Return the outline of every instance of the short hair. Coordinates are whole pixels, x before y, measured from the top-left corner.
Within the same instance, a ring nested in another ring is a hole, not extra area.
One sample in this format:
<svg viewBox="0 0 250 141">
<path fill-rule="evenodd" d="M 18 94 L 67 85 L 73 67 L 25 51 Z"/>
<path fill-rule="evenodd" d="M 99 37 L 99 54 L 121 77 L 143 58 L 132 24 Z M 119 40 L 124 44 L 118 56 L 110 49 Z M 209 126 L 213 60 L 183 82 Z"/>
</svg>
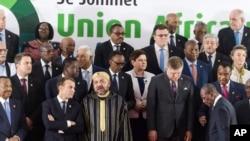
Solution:
<svg viewBox="0 0 250 141">
<path fill-rule="evenodd" d="M 86 49 L 87 50 L 87 54 L 90 56 L 94 56 L 93 55 L 91 51 L 91 48 L 87 45 L 80 45 L 82 46 L 78 47 L 77 52 L 82 49 Z"/>
<path fill-rule="evenodd" d="M 231 52 L 230 56 L 233 56 L 236 50 L 244 50 L 247 56 L 247 50 L 245 46 L 243 45 L 237 45 L 235 46 L 234 46 Z"/>
<path fill-rule="evenodd" d="M 117 51 L 112 51 L 109 56 L 109 60 L 111 60 L 114 56 L 118 55 L 125 56 L 121 53 L 123 52 Z"/>
<path fill-rule="evenodd" d="M 123 29 L 123 26 L 121 24 L 117 23 L 115 24 L 113 24 L 110 28 L 110 33 L 112 33 L 114 28 L 117 27 L 122 27 Z"/>
<path fill-rule="evenodd" d="M 167 67 L 169 67 L 173 69 L 178 69 L 183 67 L 183 62 L 181 58 L 177 56 L 173 56 L 171 57 L 170 57 L 167 63 Z"/>
<path fill-rule="evenodd" d="M 38 23 L 35 29 L 35 37 L 36 39 L 40 39 L 39 31 L 40 25 L 45 23 L 46 24 L 48 25 L 49 31 L 48 39 L 51 40 L 53 39 L 54 33 L 53 28 L 51 24 L 47 22 L 41 22 L 39 23 Z"/>
<path fill-rule="evenodd" d="M 218 94 L 218 92 L 216 88 L 213 84 L 209 83 L 208 83 L 204 85 L 203 85 L 201 89 L 202 90 L 204 91 L 205 95 L 208 95 L 214 93 Z"/>
<path fill-rule="evenodd" d="M 24 52 L 16 54 L 15 59 L 14 57 L 14 62 L 15 64 L 19 64 L 22 58 L 26 56 L 31 58 L 31 56 L 29 52 Z"/>
<path fill-rule="evenodd" d="M 200 21 L 196 22 L 196 23 L 194 27 L 194 30 L 197 30 L 195 29 L 201 26 L 207 27 L 205 26 L 207 26 L 206 23 L 202 22 L 203 21 Z"/>
<path fill-rule="evenodd" d="M 47 46 L 51 46 L 52 49 L 54 49 L 52 44 L 50 43 L 42 43 L 41 42 L 39 51 L 42 52 L 45 47 L 46 50 Z"/>
<path fill-rule="evenodd" d="M 188 45 L 197 45 L 197 42 L 195 40 L 191 39 L 192 40 L 188 40 L 185 44 L 185 45 L 184 49 L 186 49 Z"/>
<path fill-rule="evenodd" d="M 235 9 L 233 10 L 232 10 L 230 14 L 233 12 L 238 12 L 236 13 L 240 16 L 238 17 L 245 19 L 244 11 L 240 9 Z"/>
<path fill-rule="evenodd" d="M 138 49 L 139 50 L 134 50 L 130 55 L 129 59 L 130 61 L 135 60 L 140 56 L 142 55 L 146 55 L 146 52 L 142 50 Z"/>
<path fill-rule="evenodd" d="M 57 84 L 57 88 L 58 90 L 59 86 L 63 86 L 65 81 L 68 80 L 72 80 L 70 81 L 75 82 L 75 81 L 72 77 L 64 76 L 66 77 L 62 77 L 58 79 Z"/>
<path fill-rule="evenodd" d="M 64 59 L 63 64 L 63 70 L 64 70 L 74 63 L 75 62 L 77 62 L 77 59 L 73 57 L 68 57 Z"/>
<path fill-rule="evenodd" d="M 233 69 L 231 64 L 227 62 L 223 61 L 220 63 L 219 64 L 217 70 L 218 73 L 218 69 L 221 65 L 221 67 L 226 68 L 226 67 L 230 68 L 230 73 L 232 70 Z"/>
<path fill-rule="evenodd" d="M 212 33 L 208 33 L 210 34 L 205 34 L 203 38 L 203 42 L 204 41 L 208 38 L 214 38 L 217 43 L 219 42 L 219 40 L 218 36 Z"/>
<path fill-rule="evenodd" d="M 167 29 L 168 31 L 168 27 L 164 24 L 158 24 L 154 26 L 153 33 L 155 35 L 156 30 L 162 30 Z"/>
</svg>

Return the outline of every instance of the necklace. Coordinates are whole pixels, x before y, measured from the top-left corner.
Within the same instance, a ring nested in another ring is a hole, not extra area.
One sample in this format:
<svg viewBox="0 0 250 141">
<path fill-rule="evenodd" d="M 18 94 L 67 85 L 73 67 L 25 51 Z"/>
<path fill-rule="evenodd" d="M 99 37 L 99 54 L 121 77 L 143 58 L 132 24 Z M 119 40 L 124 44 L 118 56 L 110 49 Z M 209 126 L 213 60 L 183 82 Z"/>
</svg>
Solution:
<svg viewBox="0 0 250 141">
<path fill-rule="evenodd" d="M 50 43 L 49 39 L 47 42 L 41 42 L 38 38 L 37 40 L 40 44 L 45 43 Z"/>
</svg>

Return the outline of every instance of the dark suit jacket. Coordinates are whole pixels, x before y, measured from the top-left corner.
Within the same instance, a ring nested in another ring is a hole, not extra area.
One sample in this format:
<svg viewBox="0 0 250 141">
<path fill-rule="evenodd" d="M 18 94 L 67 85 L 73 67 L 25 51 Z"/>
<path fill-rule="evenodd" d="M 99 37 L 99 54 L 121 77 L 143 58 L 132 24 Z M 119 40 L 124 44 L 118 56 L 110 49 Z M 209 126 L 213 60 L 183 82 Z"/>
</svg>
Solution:
<svg viewBox="0 0 250 141">
<path fill-rule="evenodd" d="M 77 141 L 77 134 L 79 133 L 83 133 L 84 125 L 83 117 L 81 108 L 80 104 L 79 104 L 73 100 L 68 100 L 66 111 L 66 114 L 63 112 L 57 97 L 54 98 L 43 102 L 42 107 L 42 118 L 46 129 L 44 139 L 46 141 Z M 69 127 L 67 127 L 67 120 L 74 121 L 76 122 L 76 125 Z M 48 116 L 49 114 L 53 116 L 55 120 L 56 121 L 49 121 Z M 58 133 L 58 130 L 63 130 L 63 134 Z"/>
<path fill-rule="evenodd" d="M 127 103 L 128 107 L 128 111 L 129 110 L 135 107 L 135 100 L 133 87 L 132 80 L 131 76 L 124 72 L 120 72 L 118 73 L 119 87 L 119 91 L 118 95 L 122 96 Z M 112 91 L 114 91 L 115 87 L 111 84 L 110 89 Z M 109 74 L 111 79 L 114 78 L 111 75 L 110 71 L 108 71 Z"/>
<path fill-rule="evenodd" d="M 181 35 L 177 34 L 175 34 L 176 38 L 175 36 L 176 39 L 175 44 L 176 42 L 176 47 L 178 47 L 182 49 L 184 49 L 185 45 L 185 43 L 186 43 L 188 39 L 185 37 Z M 151 37 L 150 41 L 150 45 L 154 45 L 155 42 L 153 37 Z"/>
<path fill-rule="evenodd" d="M 234 106 L 235 108 L 237 119 L 237 123 L 240 124 L 246 124 L 250 125 L 250 112 L 249 99 L 245 98 L 247 99 L 244 99 L 240 101 L 236 102 Z"/>
<path fill-rule="evenodd" d="M 150 45 L 152 46 L 148 46 L 141 49 L 146 52 L 147 60 L 147 66 L 146 71 L 150 72 L 156 75 L 162 73 L 162 69 L 161 71 L 159 64 L 157 60 L 157 56 L 155 52 L 155 49 L 154 45 Z M 180 56 L 178 57 L 182 58 L 184 57 L 184 53 L 182 49 L 174 47 L 169 47 L 169 57 L 176 56 Z"/>
<path fill-rule="evenodd" d="M 6 29 L 5 28 L 5 33 L 6 47 L 8 50 L 6 59 L 8 63 L 9 62 L 13 63 L 14 61 L 15 56 L 19 51 L 19 36 L 12 32 Z"/>
<path fill-rule="evenodd" d="M 87 96 L 88 93 L 87 84 L 85 80 L 77 78 L 75 78 L 75 93 L 73 99 L 80 103 L 81 103 L 84 97 Z M 45 86 L 45 90 L 46 100 L 51 99 L 57 96 L 58 94 L 57 85 L 57 81 L 63 76 L 61 75 L 57 75 L 59 76 L 50 79 L 46 81 Z"/>
<path fill-rule="evenodd" d="M 105 69 L 108 69 L 109 67 L 109 56 L 112 51 L 113 53 L 113 47 L 109 39 L 108 41 L 106 41 L 97 46 L 95 52 L 94 64 Z M 122 42 L 120 47 L 120 51 L 121 51 L 125 58 L 126 65 L 124 66 L 122 70 L 125 72 L 132 69 L 131 64 L 130 66 L 129 58 L 130 54 L 134 51 L 134 48 L 130 45 L 125 42 Z"/>
<path fill-rule="evenodd" d="M 216 55 L 214 64 L 212 70 L 212 82 L 215 81 L 217 81 L 217 70 L 220 63 L 224 61 L 225 62 L 232 63 L 232 60 L 228 57 L 218 52 L 216 52 Z M 199 55 L 198 60 L 200 60 L 206 63 L 209 63 L 207 58 L 208 58 L 205 52 L 201 52 Z"/>
<path fill-rule="evenodd" d="M 209 141 L 229 141 L 230 139 L 230 124 L 235 125 L 237 124 L 237 121 L 235 112 L 234 108 L 230 102 L 225 99 L 226 98 L 221 97 L 217 102 L 211 114 L 209 124 L 208 135 Z"/>
<path fill-rule="evenodd" d="M 93 75 L 95 72 L 103 71 L 107 71 L 103 68 L 99 67 L 95 65 L 92 65 L 93 70 L 92 68 Z M 93 86 L 92 81 L 90 87 L 88 90 L 88 94 L 90 94 L 93 90 Z M 81 79 L 83 79 L 84 81 L 81 71 L 81 70 L 80 68 L 78 78 Z"/>
<path fill-rule="evenodd" d="M 220 30 L 218 34 L 219 42 L 219 48 L 218 46 L 217 51 L 221 53 L 226 55 L 226 56 L 230 57 L 230 53 L 233 48 L 236 44 L 235 45 L 234 31 L 229 27 L 228 27 Z M 250 67 L 250 35 L 250 28 L 245 26 L 244 25 L 244 29 L 241 44 L 245 46 L 246 46 L 247 50 L 247 56 L 248 56 L 247 60 L 248 66 L 248 70 Z"/>
<path fill-rule="evenodd" d="M 152 78 L 148 88 L 147 105 L 147 122 L 148 130 L 156 130 L 158 137 L 162 137 L 167 138 L 172 136 L 175 128 L 178 135 L 175 136 L 184 136 L 186 131 L 188 130 L 192 131 L 193 125 L 193 95 L 194 91 L 193 84 L 192 80 L 188 77 L 182 74 L 178 81 L 176 98 L 174 99 L 171 86 L 170 81 L 167 76 L 166 73 L 162 73 L 153 77 Z"/>
<path fill-rule="evenodd" d="M 1 103 L 0 104 L 0 126 L 1 124 L 0 133 L 0 140 L 3 141 L 7 138 L 14 137 L 12 136 L 17 135 L 19 138 L 20 136 L 21 141 L 23 141 L 25 137 L 27 132 L 26 125 L 25 115 L 21 101 L 13 99 L 10 98 L 9 101 L 11 113 L 11 125 L 10 125 L 4 109 Z"/>
<path fill-rule="evenodd" d="M 230 79 L 229 90 L 229 99 L 228 99 L 231 103 L 233 105 L 237 102 L 246 98 L 245 87 L 243 84 L 238 83 L 231 80 Z M 220 85 L 218 81 L 212 83 L 216 88 L 219 93 L 222 94 L 221 86 Z"/>
<path fill-rule="evenodd" d="M 58 68 L 58 72 L 62 73 L 63 71 L 63 65 L 61 56 L 59 53 L 59 56 L 52 60 L 52 64 L 57 68 Z"/>
<path fill-rule="evenodd" d="M 41 60 L 39 60 L 32 64 L 32 71 L 31 76 L 35 77 L 36 79 L 41 81 L 43 85 L 44 84 L 45 86 L 45 80 L 46 82 L 43 69 L 41 62 Z M 62 73 L 59 68 L 60 67 L 56 67 L 52 62 L 52 77 L 54 77 L 60 75 Z"/>
</svg>

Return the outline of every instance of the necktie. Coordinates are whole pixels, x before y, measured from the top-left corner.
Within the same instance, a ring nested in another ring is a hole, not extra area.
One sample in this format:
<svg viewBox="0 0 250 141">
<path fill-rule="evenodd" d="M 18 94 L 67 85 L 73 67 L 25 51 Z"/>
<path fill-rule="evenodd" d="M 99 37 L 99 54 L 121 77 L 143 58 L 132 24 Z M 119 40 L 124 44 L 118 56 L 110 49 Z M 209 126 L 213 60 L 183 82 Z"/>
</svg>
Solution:
<svg viewBox="0 0 250 141">
<path fill-rule="evenodd" d="M 197 82 L 197 71 L 195 67 L 195 64 L 192 63 L 191 66 L 192 74 L 194 81 L 195 85 Z"/>
<path fill-rule="evenodd" d="M 172 82 L 172 87 L 171 85 L 172 89 L 172 90 L 174 98 L 176 97 L 176 93 L 177 87 L 176 89 L 176 84 L 173 80 Z"/>
<path fill-rule="evenodd" d="M 222 91 L 224 98 L 228 99 L 229 94 L 228 93 L 227 86 L 225 85 L 222 86 Z"/>
<path fill-rule="evenodd" d="M 11 125 L 11 113 L 9 104 L 6 100 L 4 103 L 4 105 L 5 111 L 9 122 Z"/>
<path fill-rule="evenodd" d="M 51 76 L 48 69 L 49 67 L 49 65 L 47 63 L 45 66 L 46 70 L 45 68 L 45 73 L 44 77 L 45 75 L 45 80 L 47 80 L 51 78 Z"/>
<path fill-rule="evenodd" d="M 87 87 L 89 84 L 89 71 L 85 70 L 84 72 L 85 74 L 84 75 L 84 79 L 87 83 Z"/>
<path fill-rule="evenodd" d="M 165 59 L 164 53 L 164 49 L 161 48 L 160 51 L 160 68 L 164 73 L 164 59 L 165 61 L 164 57 Z"/>
<path fill-rule="evenodd" d="M 237 32 L 234 32 L 235 40 L 236 45 L 239 45 L 240 44 L 239 37 L 239 31 L 235 31 Z"/>
<path fill-rule="evenodd" d="M 117 78 L 117 74 L 113 74 L 112 84 L 114 89 L 114 92 L 118 94 L 118 86 L 116 78 Z"/>
<path fill-rule="evenodd" d="M 0 33 L 0 41 L 2 41 L 2 33 Z"/>
<path fill-rule="evenodd" d="M 26 79 L 22 78 L 24 79 L 21 79 L 22 85 L 22 87 L 25 97 L 28 93 L 26 83 Z"/>
<path fill-rule="evenodd" d="M 170 45 L 171 47 L 175 47 L 174 38 L 174 36 L 172 35 L 170 35 Z"/>
<path fill-rule="evenodd" d="M 66 101 L 62 101 L 62 109 L 63 113 L 66 113 Z"/>
<path fill-rule="evenodd" d="M 212 56 L 210 54 L 208 57 L 208 61 L 211 69 L 212 69 Z"/>
<path fill-rule="evenodd" d="M 120 51 L 120 49 L 119 45 L 113 45 L 116 47 L 116 51 Z"/>
</svg>

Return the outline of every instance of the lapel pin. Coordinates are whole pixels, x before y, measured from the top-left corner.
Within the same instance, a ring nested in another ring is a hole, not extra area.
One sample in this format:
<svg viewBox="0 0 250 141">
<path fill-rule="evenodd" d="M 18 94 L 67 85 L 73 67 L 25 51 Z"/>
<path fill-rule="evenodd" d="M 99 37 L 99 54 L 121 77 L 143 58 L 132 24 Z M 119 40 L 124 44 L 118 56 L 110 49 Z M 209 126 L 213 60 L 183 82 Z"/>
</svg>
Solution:
<svg viewBox="0 0 250 141">
<path fill-rule="evenodd" d="M 126 50 L 126 48 L 123 48 L 123 50 Z"/>
<path fill-rule="evenodd" d="M 69 109 L 70 108 L 73 106 L 69 105 Z"/>
<path fill-rule="evenodd" d="M 13 105 L 13 108 L 16 108 L 16 105 Z"/>
<path fill-rule="evenodd" d="M 80 85 L 80 82 L 78 80 L 77 84 Z"/>
<path fill-rule="evenodd" d="M 218 60 L 219 63 L 221 60 Z"/>
<path fill-rule="evenodd" d="M 33 84 L 31 82 L 30 86 L 33 87 Z"/>
<path fill-rule="evenodd" d="M 202 65 L 199 67 L 202 68 Z"/>
<path fill-rule="evenodd" d="M 182 76 L 180 79 L 183 80 Z"/>
<path fill-rule="evenodd" d="M 57 70 L 58 70 L 57 66 L 56 69 Z"/>
<path fill-rule="evenodd" d="M 122 79 L 124 79 L 124 76 L 122 76 Z"/>
<path fill-rule="evenodd" d="M 12 35 L 8 35 L 8 38 L 12 37 L 10 36 Z"/>
<path fill-rule="evenodd" d="M 234 90 L 232 93 L 233 94 L 235 94 Z"/>
<path fill-rule="evenodd" d="M 245 33 L 245 37 L 246 36 L 249 34 Z"/>
<path fill-rule="evenodd" d="M 170 52 L 173 52 L 173 50 L 170 50 Z"/>
<path fill-rule="evenodd" d="M 180 39 L 178 39 L 178 42 L 180 42 Z"/>
</svg>

